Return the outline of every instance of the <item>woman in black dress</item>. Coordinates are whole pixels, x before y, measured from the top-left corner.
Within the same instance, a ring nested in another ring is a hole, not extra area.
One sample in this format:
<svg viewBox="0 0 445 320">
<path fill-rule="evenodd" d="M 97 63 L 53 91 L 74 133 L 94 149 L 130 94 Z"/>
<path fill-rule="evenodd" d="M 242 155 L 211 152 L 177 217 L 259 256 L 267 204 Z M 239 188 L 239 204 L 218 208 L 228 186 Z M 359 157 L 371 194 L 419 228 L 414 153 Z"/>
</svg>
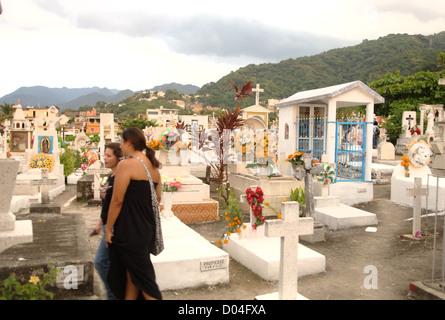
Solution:
<svg viewBox="0 0 445 320">
<path fill-rule="evenodd" d="M 106 241 L 110 249 L 110 259 L 111 263 L 108 278 L 109 284 L 117 299 L 135 300 L 142 297 L 146 299 L 163 299 L 156 281 L 154 269 L 150 257 L 150 253 L 154 244 L 155 226 L 150 184 L 146 169 L 147 168 L 154 185 L 158 202 L 161 198 L 161 177 L 159 171 L 160 164 L 151 148 L 147 147 L 145 137 L 140 129 L 134 128 L 128 128 L 123 131 L 121 141 L 121 150 L 127 159 L 120 161 L 117 168 L 106 228 Z"/>
</svg>

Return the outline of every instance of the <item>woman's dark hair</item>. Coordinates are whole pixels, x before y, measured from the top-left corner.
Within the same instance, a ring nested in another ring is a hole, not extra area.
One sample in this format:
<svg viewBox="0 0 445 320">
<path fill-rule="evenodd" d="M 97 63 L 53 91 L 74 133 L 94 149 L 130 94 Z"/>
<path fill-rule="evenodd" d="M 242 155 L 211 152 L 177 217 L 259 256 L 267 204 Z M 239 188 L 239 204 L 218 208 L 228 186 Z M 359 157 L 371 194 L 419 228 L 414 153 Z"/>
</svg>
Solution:
<svg viewBox="0 0 445 320">
<path fill-rule="evenodd" d="M 108 148 L 112 150 L 114 155 L 115 156 L 119 159 L 123 156 L 122 151 L 120 147 L 120 144 L 116 142 L 113 142 L 106 145 L 105 148 L 106 149 Z"/>
<path fill-rule="evenodd" d="M 160 167 L 160 162 L 156 159 L 155 155 L 155 151 L 151 148 L 147 146 L 145 137 L 143 133 L 139 128 L 133 127 L 127 127 L 122 133 L 122 137 L 125 141 L 129 141 L 133 144 L 134 149 L 142 152 L 145 148 L 145 153 L 148 158 L 152 163 L 153 167 L 158 168 Z"/>
</svg>

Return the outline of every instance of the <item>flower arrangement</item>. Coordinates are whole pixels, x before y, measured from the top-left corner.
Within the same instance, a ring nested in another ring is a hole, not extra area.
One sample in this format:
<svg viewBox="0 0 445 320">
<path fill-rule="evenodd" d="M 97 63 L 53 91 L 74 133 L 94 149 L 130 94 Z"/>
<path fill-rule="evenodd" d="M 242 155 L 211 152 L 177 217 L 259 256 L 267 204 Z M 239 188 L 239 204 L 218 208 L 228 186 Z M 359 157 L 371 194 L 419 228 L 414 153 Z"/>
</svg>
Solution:
<svg viewBox="0 0 445 320">
<path fill-rule="evenodd" d="M 421 134 L 420 130 L 417 126 L 413 126 L 415 127 L 411 128 L 410 133 L 411 135 L 415 135 L 413 134 L 415 133 L 420 136 L 420 132 Z"/>
<path fill-rule="evenodd" d="M 95 163 L 98 159 L 98 156 L 96 152 L 92 150 L 89 150 L 82 153 L 81 158 L 82 163 L 86 165 L 86 166 L 90 166 Z"/>
<path fill-rule="evenodd" d="M 229 240 L 232 233 L 236 233 L 240 234 L 244 228 L 245 230 L 247 226 L 243 224 L 243 219 L 241 211 L 239 207 L 239 204 L 236 198 L 234 191 L 230 188 L 227 189 L 228 197 L 227 204 L 225 204 L 225 211 L 223 217 L 228 224 L 228 233 L 224 234 L 222 238 L 217 241 L 220 245 L 221 243 L 227 244 Z"/>
<path fill-rule="evenodd" d="M 106 176 L 99 179 L 99 181 L 101 186 L 103 186 L 107 183 L 108 179 L 108 176 Z"/>
<path fill-rule="evenodd" d="M 292 164 L 293 165 L 303 165 L 303 163 L 302 159 L 301 159 L 304 154 L 304 153 L 298 151 L 298 150 L 293 153 L 294 154 L 289 154 L 286 160 L 286 162 L 288 162 Z"/>
<path fill-rule="evenodd" d="M 30 160 L 29 167 L 32 168 L 48 168 L 49 171 L 53 171 L 52 170 L 54 166 L 54 162 L 53 157 L 45 153 L 39 153 L 31 158 Z"/>
<path fill-rule="evenodd" d="M 263 216 L 263 209 L 262 204 L 264 200 L 263 195 L 264 195 L 262 189 L 258 187 L 254 190 L 250 188 L 246 189 L 246 197 L 247 199 L 254 216 L 255 216 L 256 220 L 252 227 L 255 229 L 259 226 L 263 225 L 265 221 L 266 217 Z"/>
<path fill-rule="evenodd" d="M 183 187 L 182 186 L 183 181 L 180 177 L 176 178 L 169 177 L 165 175 L 163 175 L 161 176 L 162 184 L 162 191 L 165 192 L 176 192 Z"/>
<path fill-rule="evenodd" d="M 401 167 L 402 165 L 405 169 L 405 177 L 409 177 L 410 175 L 409 171 L 410 161 L 408 157 L 402 156 L 401 159 Z"/>
<path fill-rule="evenodd" d="M 161 141 L 159 140 L 152 140 L 147 142 L 147 146 L 155 150 L 160 150 L 162 147 Z"/>
<path fill-rule="evenodd" d="M 271 206 L 269 202 L 265 202 L 265 206 L 266 206 L 272 210 L 276 215 L 278 219 L 281 219 L 281 208 L 280 211 L 278 211 L 273 207 Z"/>
</svg>

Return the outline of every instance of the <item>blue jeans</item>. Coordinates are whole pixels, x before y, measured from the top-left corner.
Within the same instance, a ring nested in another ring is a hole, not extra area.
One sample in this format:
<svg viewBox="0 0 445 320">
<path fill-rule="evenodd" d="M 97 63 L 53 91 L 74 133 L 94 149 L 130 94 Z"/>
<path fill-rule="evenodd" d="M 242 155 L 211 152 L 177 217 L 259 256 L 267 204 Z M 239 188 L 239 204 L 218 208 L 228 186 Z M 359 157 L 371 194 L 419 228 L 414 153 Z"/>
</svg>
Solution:
<svg viewBox="0 0 445 320">
<path fill-rule="evenodd" d="M 103 236 L 97 250 L 94 261 L 94 266 L 102 280 L 104 284 L 107 294 L 107 300 L 114 300 L 115 298 L 114 294 L 110 290 L 107 280 L 108 271 L 110 266 L 109 251 L 106 245 L 105 236 L 105 224 L 103 227 Z"/>
</svg>

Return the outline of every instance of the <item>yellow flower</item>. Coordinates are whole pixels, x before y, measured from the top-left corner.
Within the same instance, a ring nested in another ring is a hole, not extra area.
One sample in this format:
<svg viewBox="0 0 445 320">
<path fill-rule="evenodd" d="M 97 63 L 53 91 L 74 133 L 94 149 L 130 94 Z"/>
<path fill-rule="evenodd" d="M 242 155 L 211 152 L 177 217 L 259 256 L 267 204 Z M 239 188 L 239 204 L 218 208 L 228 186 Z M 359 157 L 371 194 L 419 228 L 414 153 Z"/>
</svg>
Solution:
<svg viewBox="0 0 445 320">
<path fill-rule="evenodd" d="M 269 206 L 269 202 L 265 202 L 265 205 L 268 206 Z"/>
<path fill-rule="evenodd" d="M 227 244 L 228 242 L 227 238 L 225 241 L 224 239 L 224 244 Z"/>
<path fill-rule="evenodd" d="M 287 200 L 285 199 L 283 200 L 281 201 L 283 202 L 287 202 Z"/>
<path fill-rule="evenodd" d="M 240 229 L 236 229 L 237 233 L 241 233 L 241 230 Z"/>
<path fill-rule="evenodd" d="M 281 219 L 281 214 L 279 214 L 277 215 L 278 219 Z"/>
<path fill-rule="evenodd" d="M 31 276 L 29 282 L 34 284 L 35 285 L 40 281 L 39 277 L 35 276 Z"/>
</svg>

